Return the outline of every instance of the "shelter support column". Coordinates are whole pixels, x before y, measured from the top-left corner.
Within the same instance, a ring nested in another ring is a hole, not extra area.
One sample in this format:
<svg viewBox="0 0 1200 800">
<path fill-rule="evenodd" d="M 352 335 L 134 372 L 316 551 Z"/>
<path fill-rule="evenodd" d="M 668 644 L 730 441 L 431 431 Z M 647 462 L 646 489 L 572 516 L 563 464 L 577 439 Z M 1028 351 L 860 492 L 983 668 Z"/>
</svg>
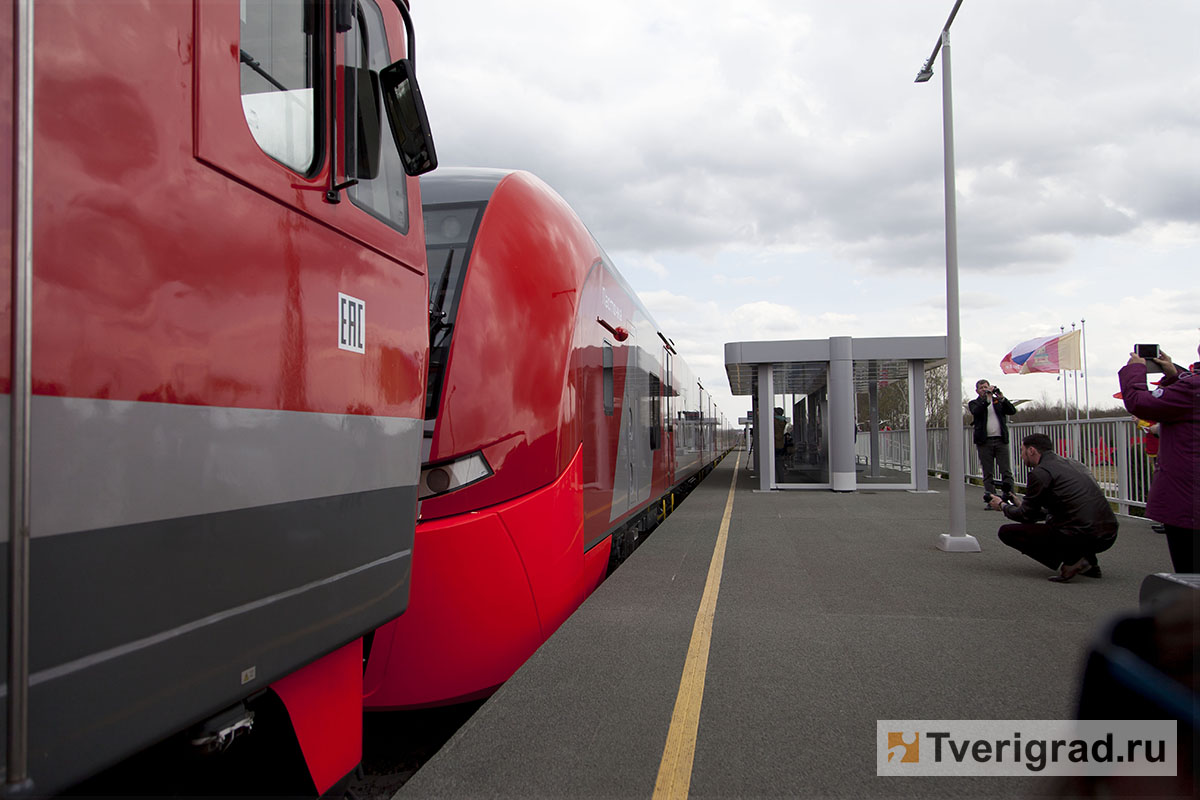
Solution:
<svg viewBox="0 0 1200 800">
<path fill-rule="evenodd" d="M 909 360 L 910 411 L 909 415 L 911 436 L 911 465 L 915 491 L 922 492 L 928 491 L 928 448 L 927 421 L 925 415 L 925 376 L 923 360 Z"/>
<path fill-rule="evenodd" d="M 755 448 L 759 455 L 759 491 L 771 491 L 775 479 L 774 470 L 775 461 L 774 446 L 773 379 L 773 364 L 761 364 L 756 367 L 758 371 L 758 407 L 755 419 L 755 424 L 757 440 Z"/>
<path fill-rule="evenodd" d="M 869 371 L 868 394 L 869 416 L 869 475 L 874 478 L 880 477 L 880 427 L 878 378 L 873 368 Z"/>
<path fill-rule="evenodd" d="M 852 343 L 851 337 L 830 337 L 830 361 L 828 377 L 828 422 L 831 483 L 833 491 L 855 491 L 856 485 L 854 438 L 855 422 L 853 409 L 854 403 Z"/>
<path fill-rule="evenodd" d="M 750 471 L 756 474 L 760 471 L 759 462 L 759 448 L 757 443 L 753 439 L 757 434 L 760 424 L 761 417 L 757 397 L 752 395 L 751 420 L 751 424 L 748 428 L 746 445 L 750 450 Z"/>
</svg>

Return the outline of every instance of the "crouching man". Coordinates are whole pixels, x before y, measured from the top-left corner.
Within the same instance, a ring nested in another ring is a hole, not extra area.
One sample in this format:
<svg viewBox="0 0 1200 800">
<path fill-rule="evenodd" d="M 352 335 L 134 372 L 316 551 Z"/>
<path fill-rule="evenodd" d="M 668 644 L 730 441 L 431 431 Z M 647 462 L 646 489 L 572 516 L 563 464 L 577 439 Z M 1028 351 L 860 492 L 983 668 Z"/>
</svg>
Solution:
<svg viewBox="0 0 1200 800">
<path fill-rule="evenodd" d="M 1065 582 L 1079 574 L 1095 578 L 1102 577 L 1096 554 L 1110 548 L 1116 539 L 1119 524 L 1100 487 L 1086 467 L 1078 461 L 1055 454 L 1051 440 L 1046 434 L 1030 434 L 1022 440 L 1021 456 L 1029 471 L 1026 493 L 1020 505 L 993 496 L 989 504 L 1015 523 L 1001 526 L 998 531 L 1000 540 L 1059 573 L 1050 577 L 1050 581 Z"/>
</svg>

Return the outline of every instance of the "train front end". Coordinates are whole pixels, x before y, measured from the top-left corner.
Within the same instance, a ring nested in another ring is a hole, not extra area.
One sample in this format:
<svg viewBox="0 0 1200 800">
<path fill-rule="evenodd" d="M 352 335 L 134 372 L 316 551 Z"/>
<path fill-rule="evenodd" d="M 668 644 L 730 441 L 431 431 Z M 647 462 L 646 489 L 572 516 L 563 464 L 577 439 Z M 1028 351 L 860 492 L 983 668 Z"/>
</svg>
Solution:
<svg viewBox="0 0 1200 800">
<path fill-rule="evenodd" d="M 598 553 L 584 554 L 578 357 L 573 348 L 579 292 L 588 267 L 599 258 L 595 242 L 563 199 L 527 172 L 444 170 L 422 181 L 430 278 L 430 367 L 427 396 L 424 461 L 419 484 L 421 507 L 414 545 L 414 566 L 410 603 L 404 616 L 380 629 L 373 640 L 364 678 L 367 708 L 409 708 L 463 701 L 487 695 L 505 681 L 602 580 L 606 561 Z"/>
</svg>

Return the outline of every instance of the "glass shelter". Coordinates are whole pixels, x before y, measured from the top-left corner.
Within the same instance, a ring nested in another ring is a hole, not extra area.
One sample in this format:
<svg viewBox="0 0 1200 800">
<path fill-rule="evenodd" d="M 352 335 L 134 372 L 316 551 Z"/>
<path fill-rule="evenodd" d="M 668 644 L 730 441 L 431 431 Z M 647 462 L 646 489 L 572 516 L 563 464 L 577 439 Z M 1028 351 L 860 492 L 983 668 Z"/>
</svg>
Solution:
<svg viewBox="0 0 1200 800">
<path fill-rule="evenodd" d="M 925 372 L 946 362 L 946 337 L 851 338 L 834 337 L 823 340 L 736 342 L 725 344 L 725 362 L 732 393 L 751 397 L 752 448 L 751 467 L 757 473 L 760 490 L 814 488 L 853 491 L 857 488 L 927 490 L 927 444 L 925 414 Z"/>
</svg>

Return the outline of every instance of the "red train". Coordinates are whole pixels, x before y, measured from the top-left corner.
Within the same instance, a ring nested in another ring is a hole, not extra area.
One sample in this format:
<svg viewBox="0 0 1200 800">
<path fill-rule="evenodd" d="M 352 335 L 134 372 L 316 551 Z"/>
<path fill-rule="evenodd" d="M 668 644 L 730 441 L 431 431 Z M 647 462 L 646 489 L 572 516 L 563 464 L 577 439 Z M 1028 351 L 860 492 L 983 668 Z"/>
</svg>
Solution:
<svg viewBox="0 0 1200 800">
<path fill-rule="evenodd" d="M 131 3 L 11 1 L 0 19 L 0 101 L 11 122 L 0 129 L 5 294 L 0 339 L 7 517 L 1 594 L 5 599 L 3 764 L 8 791 L 52 794 L 178 731 L 198 749 L 221 750 L 232 740 L 268 739 L 284 761 L 299 761 L 301 790 L 324 793 L 356 766 L 361 750 L 362 636 L 404 611 L 408 600 L 428 357 L 425 242 L 416 177 L 436 164 L 406 51 L 413 33 L 400 0 L 208 0 Z M 263 763 L 279 791 L 291 791 L 279 766 Z"/>
<path fill-rule="evenodd" d="M 526 172 L 444 169 L 422 179 L 430 285 L 430 368 L 425 408 L 425 444 L 410 604 L 406 613 L 374 634 L 364 675 L 367 708 L 401 708 L 450 703 L 487 695 L 507 679 L 576 608 L 684 490 L 733 445 L 736 435 L 720 420 L 710 398 L 573 210 L 547 185 Z"/>
</svg>

